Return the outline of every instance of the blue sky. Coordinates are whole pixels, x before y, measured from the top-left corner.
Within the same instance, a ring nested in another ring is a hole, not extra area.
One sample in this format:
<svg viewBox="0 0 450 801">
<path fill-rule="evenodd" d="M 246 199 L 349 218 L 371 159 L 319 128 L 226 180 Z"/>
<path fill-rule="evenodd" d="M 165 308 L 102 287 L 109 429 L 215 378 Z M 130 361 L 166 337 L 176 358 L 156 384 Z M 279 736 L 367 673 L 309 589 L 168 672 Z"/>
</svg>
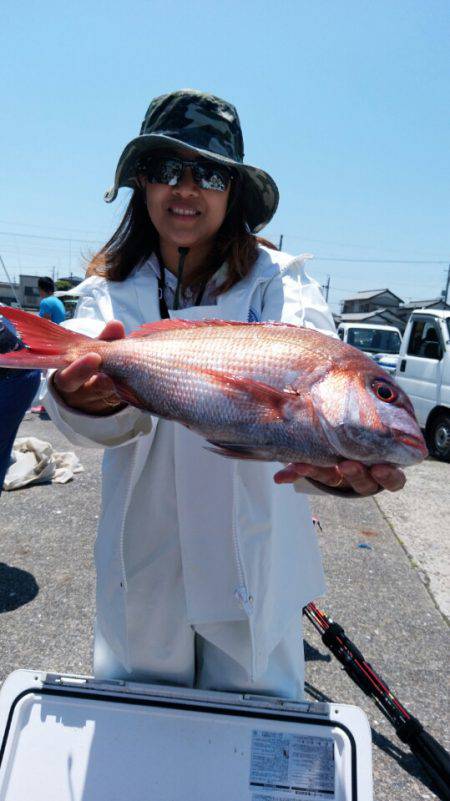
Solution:
<svg viewBox="0 0 450 801">
<path fill-rule="evenodd" d="M 281 196 L 279 211 L 264 233 L 292 253 L 310 252 L 316 255 L 310 271 L 323 284 L 330 274 L 330 302 L 336 312 L 341 299 L 359 289 L 388 287 L 404 299 L 434 297 L 442 290 L 450 257 L 450 54 L 450 6 L 447 0 L 342 0 L 301 0 L 204 2 L 161 1 L 25 2 L 17 0 L 1 10 L 0 254 L 13 277 L 22 272 L 53 274 L 82 273 L 84 257 L 114 230 L 126 203 L 126 189 L 112 206 L 102 202 L 103 191 L 111 184 L 118 156 L 126 143 L 136 135 L 151 97 L 181 87 L 197 87 L 231 100 L 237 106 L 244 131 L 246 162 L 268 169 L 278 183 Z"/>
</svg>

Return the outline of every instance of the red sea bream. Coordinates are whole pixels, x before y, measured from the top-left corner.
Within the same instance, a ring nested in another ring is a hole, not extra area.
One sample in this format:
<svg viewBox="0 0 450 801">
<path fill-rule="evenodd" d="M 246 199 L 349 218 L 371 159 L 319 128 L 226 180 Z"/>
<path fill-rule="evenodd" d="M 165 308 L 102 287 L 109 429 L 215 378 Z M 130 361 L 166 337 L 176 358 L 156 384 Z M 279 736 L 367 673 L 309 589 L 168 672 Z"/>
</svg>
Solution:
<svg viewBox="0 0 450 801">
<path fill-rule="evenodd" d="M 305 462 L 329 467 L 344 459 L 353 459 L 368 464 L 384 462 L 405 466 L 421 461 L 428 453 L 409 398 L 377 364 L 361 352 L 339 340 L 313 330 L 281 323 L 245 323 L 216 320 L 201 321 L 165 320 L 145 325 L 125 338 L 109 342 L 89 338 L 19 310 L 3 307 L 0 312 L 13 323 L 27 346 L 25 350 L 0 355 L 0 366 L 60 368 L 89 352 L 101 355 L 103 372 L 113 379 L 118 394 L 128 403 L 161 417 L 181 423 L 203 436 L 216 452 L 232 457 L 284 462 Z"/>
</svg>

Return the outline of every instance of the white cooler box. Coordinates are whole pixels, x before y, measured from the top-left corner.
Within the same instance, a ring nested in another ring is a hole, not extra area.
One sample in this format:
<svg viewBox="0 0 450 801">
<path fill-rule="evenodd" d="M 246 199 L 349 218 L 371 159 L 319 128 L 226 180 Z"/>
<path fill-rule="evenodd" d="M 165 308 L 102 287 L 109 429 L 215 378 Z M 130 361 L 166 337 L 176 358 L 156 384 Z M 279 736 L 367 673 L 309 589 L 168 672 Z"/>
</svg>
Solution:
<svg viewBox="0 0 450 801">
<path fill-rule="evenodd" d="M 119 682 L 20 670 L 9 675 L 0 692 L 0 801 L 301 801 L 372 801 L 371 733 L 365 714 L 355 706 L 312 702 L 294 702 L 273 698 Z"/>
</svg>

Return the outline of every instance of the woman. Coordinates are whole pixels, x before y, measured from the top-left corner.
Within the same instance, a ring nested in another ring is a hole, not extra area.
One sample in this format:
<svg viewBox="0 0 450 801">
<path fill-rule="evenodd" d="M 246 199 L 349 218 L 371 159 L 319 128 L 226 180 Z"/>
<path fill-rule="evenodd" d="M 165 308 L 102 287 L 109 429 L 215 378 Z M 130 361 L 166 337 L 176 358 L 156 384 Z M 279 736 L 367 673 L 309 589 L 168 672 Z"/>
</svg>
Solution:
<svg viewBox="0 0 450 801">
<path fill-rule="evenodd" d="M 306 496 L 309 484 L 298 477 L 309 476 L 328 486 L 369 494 L 385 486 L 393 490 L 403 485 L 403 473 L 386 465 L 367 470 L 357 463 L 345 463 L 337 470 L 294 464 L 278 472 L 274 484 L 271 464 L 222 459 L 206 450 L 202 439 L 181 426 L 151 416 L 121 402 L 108 378 L 102 375 L 100 358 L 91 353 L 53 376 L 46 405 L 56 423 L 74 443 L 106 448 L 103 467 L 103 506 L 96 547 L 98 579 L 94 671 L 96 676 L 302 697 L 303 689 L 301 606 L 324 591 L 323 576 Z M 78 330 L 107 339 L 118 338 L 141 325 L 163 317 L 216 318 L 250 321 L 280 320 L 334 332 L 333 322 L 316 283 L 305 274 L 304 261 L 260 246 L 254 234 L 272 218 L 278 204 L 278 189 L 269 174 L 243 163 L 243 140 L 235 107 L 220 99 L 190 89 L 155 98 L 149 107 L 139 135 L 127 145 L 119 160 L 114 185 L 105 198 L 113 201 L 121 185 L 134 189 L 121 226 L 91 264 L 74 323 Z"/>
</svg>

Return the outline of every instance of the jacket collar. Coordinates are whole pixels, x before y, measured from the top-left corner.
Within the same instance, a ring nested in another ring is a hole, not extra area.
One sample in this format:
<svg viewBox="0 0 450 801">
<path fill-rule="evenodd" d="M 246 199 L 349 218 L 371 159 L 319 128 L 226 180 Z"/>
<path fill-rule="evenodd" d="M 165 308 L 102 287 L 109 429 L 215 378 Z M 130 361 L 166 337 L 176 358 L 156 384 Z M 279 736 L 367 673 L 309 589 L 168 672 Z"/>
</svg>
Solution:
<svg viewBox="0 0 450 801">
<path fill-rule="evenodd" d="M 251 297 L 257 285 L 267 282 L 278 275 L 282 275 L 295 266 L 300 273 L 304 268 L 304 261 L 312 257 L 307 254 L 296 257 L 260 246 L 258 258 L 248 275 L 237 283 L 228 291 L 218 296 L 217 302 L 218 318 L 247 321 L 248 309 Z M 157 278 L 159 267 L 156 255 L 152 254 L 148 259 L 140 263 L 135 267 L 130 276 L 131 280 L 128 285 L 135 296 L 136 306 L 139 310 L 141 321 L 145 322 L 159 319 L 158 284 Z M 78 286 L 79 290 L 93 283 L 99 283 L 100 296 L 104 294 L 100 288 L 105 279 L 91 277 Z"/>
</svg>

